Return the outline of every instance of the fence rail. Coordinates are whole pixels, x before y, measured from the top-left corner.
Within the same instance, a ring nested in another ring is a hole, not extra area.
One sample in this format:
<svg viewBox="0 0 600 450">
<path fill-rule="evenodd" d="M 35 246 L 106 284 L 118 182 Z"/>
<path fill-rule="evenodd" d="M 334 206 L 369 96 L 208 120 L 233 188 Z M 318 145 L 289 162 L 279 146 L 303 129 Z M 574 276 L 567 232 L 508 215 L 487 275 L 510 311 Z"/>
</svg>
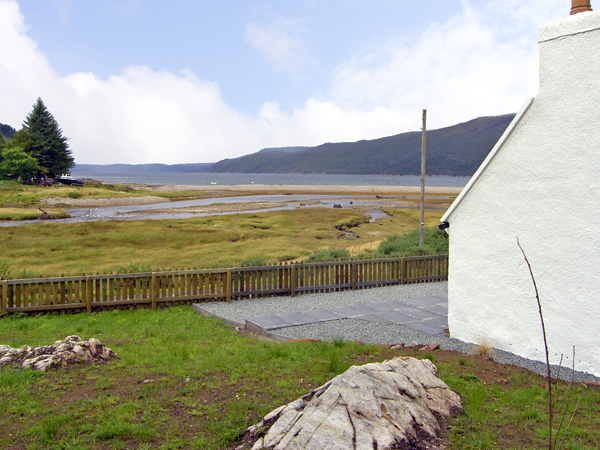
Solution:
<svg viewBox="0 0 600 450">
<path fill-rule="evenodd" d="M 91 311 L 118 307 L 139 305 L 155 309 L 158 305 L 198 302 L 241 300 L 247 298 L 283 295 L 293 296 L 310 293 L 363 289 L 395 284 L 404 284 L 448 280 L 448 255 L 392 258 L 386 259 L 316 263 L 306 263 L 207 270 L 188 270 L 127 274 L 87 275 L 67 277 L 0 280 L 0 312 L 7 313 L 23 312 L 28 313 L 55 311 Z"/>
</svg>

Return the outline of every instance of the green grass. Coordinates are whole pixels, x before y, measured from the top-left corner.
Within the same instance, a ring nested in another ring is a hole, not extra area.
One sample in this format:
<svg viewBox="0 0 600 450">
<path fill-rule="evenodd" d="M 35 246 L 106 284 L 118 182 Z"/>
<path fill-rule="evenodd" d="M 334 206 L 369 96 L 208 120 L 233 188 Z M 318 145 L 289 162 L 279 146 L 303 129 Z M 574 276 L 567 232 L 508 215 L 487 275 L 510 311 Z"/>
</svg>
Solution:
<svg viewBox="0 0 600 450">
<path fill-rule="evenodd" d="M 255 340 L 237 333 L 224 323 L 195 313 L 191 307 L 183 306 L 159 310 L 117 310 L 104 313 L 4 318 L 0 320 L 0 343 L 17 347 L 26 344 L 36 346 L 48 344 L 75 333 L 84 338 L 95 337 L 113 349 L 121 358 L 107 365 L 78 367 L 41 373 L 4 368 L 0 373 L 0 448 L 96 449 L 113 448 L 140 448 L 233 449 L 240 434 L 273 408 L 300 397 L 355 364 L 388 359 L 401 353 L 378 346 L 364 346 L 339 339 L 332 343 L 316 342 L 275 343 Z M 450 421 L 448 432 L 451 449 L 543 448 L 546 422 L 546 401 L 542 378 L 518 368 L 498 365 L 476 355 L 456 355 L 449 352 L 422 352 L 407 347 L 402 353 L 434 360 L 444 381 L 461 394 L 466 413 Z M 584 396 L 565 449 L 592 449 L 600 439 L 600 391 L 577 385 L 574 397 Z M 559 386 L 559 406 L 564 404 L 566 385 Z"/>
<path fill-rule="evenodd" d="M 40 219 L 43 212 L 36 208 L 31 208 L 23 207 L 21 208 L 0 208 L 0 220 L 5 220 L 18 221 Z M 44 210 L 54 219 L 68 218 L 69 214 L 62 208 L 51 208 L 45 207 Z"/>
<path fill-rule="evenodd" d="M 0 369 L 0 427 L 11 435 L 0 433 L 0 449 L 18 442 L 27 445 L 56 445 L 49 448 L 69 448 L 77 442 L 85 448 L 101 448 L 104 441 L 113 448 L 121 442 L 152 443 L 152 449 L 157 442 L 177 441 L 186 448 L 222 448 L 228 441 L 237 437 L 250 422 L 258 419 L 283 399 L 288 402 L 347 368 L 352 360 L 363 355 L 370 357 L 381 352 L 377 347 L 358 347 L 355 343 L 329 344 L 285 344 L 257 341 L 238 334 L 221 322 L 198 315 L 189 307 L 176 307 L 160 311 L 140 310 L 118 311 L 89 315 L 43 316 L 0 320 L 0 342 L 14 346 L 26 344 L 41 345 L 76 333 L 86 338 L 94 336 L 117 352 L 121 358 L 101 367 L 82 367 L 66 371 L 56 371 L 45 374 Z M 297 381 L 296 374 L 301 374 L 302 382 Z"/>
</svg>

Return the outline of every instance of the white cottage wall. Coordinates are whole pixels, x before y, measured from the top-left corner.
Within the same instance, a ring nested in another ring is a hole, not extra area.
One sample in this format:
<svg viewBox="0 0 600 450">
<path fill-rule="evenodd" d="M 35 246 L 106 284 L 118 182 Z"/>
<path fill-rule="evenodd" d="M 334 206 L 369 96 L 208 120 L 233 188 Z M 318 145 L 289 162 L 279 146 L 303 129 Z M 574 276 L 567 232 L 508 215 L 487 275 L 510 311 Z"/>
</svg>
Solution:
<svg viewBox="0 0 600 450">
<path fill-rule="evenodd" d="M 571 365 L 572 346 L 576 347 L 576 369 L 600 375 L 600 266 L 600 128 L 600 13 L 582 13 L 540 29 L 540 92 L 503 144 L 498 148 L 485 169 L 477 173 L 468 189 L 455 203 L 442 220 L 450 222 L 449 325 L 451 336 L 475 344 L 487 338 L 494 346 L 533 359 L 544 360 L 543 338 L 532 281 L 516 240 L 518 236 L 531 263 L 540 293 L 552 363 L 558 363 L 563 353 L 563 364 Z"/>
</svg>

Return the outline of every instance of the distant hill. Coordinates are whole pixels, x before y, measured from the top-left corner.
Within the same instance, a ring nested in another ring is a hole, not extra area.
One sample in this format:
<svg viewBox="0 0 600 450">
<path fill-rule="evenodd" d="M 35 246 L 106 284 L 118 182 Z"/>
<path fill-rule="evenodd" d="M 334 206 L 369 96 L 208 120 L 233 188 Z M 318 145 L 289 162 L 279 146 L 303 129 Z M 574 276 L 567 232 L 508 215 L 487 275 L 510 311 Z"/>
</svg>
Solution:
<svg viewBox="0 0 600 450">
<path fill-rule="evenodd" d="M 384 138 L 347 143 L 328 143 L 314 147 L 300 147 L 268 148 L 252 154 L 233 159 L 227 159 L 214 164 L 208 171 L 212 172 L 253 173 L 302 173 L 420 175 L 421 131 L 404 133 Z M 505 115 L 479 118 L 460 124 L 427 132 L 426 169 L 428 175 L 440 175 L 469 176 L 473 174 L 498 140 L 514 117 L 514 113 Z"/>
<path fill-rule="evenodd" d="M 9 125 L 4 124 L 0 123 L 0 134 L 2 134 L 5 138 L 12 139 L 16 133 L 18 131 Z"/>
<path fill-rule="evenodd" d="M 133 174 L 160 173 L 185 173 L 206 172 L 214 163 L 191 163 L 189 164 L 175 164 L 171 165 L 161 164 L 110 164 L 106 165 L 84 164 L 78 164 L 70 171 L 74 174 L 79 173 L 90 174 L 90 175 L 98 173 L 105 174 L 124 174 L 122 173 Z"/>
</svg>

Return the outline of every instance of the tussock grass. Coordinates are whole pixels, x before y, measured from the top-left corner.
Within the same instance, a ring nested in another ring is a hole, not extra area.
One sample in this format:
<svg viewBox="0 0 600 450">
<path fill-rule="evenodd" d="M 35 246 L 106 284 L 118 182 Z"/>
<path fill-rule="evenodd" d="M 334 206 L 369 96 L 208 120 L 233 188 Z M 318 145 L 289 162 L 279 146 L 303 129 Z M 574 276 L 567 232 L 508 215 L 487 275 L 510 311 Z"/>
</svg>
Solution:
<svg viewBox="0 0 600 450">
<path fill-rule="evenodd" d="M 48 223 L 6 228 L 0 235 L 0 263 L 5 263 L 12 277 L 24 271 L 49 276 L 118 272 L 124 267 L 140 268 L 156 270 L 195 267 L 202 268 L 221 267 L 259 260 L 270 264 L 309 256 L 324 250 L 348 249 L 361 240 L 368 240 L 371 232 L 376 232 L 383 236 L 394 233 L 402 233 L 418 224 L 418 216 L 414 219 L 409 215 L 400 215 L 371 223 L 366 222 L 363 213 L 349 209 L 306 208 L 294 210 L 181 219 L 142 221 L 104 221 L 62 224 Z M 352 229 L 361 239 L 343 240 L 344 233 L 334 227 L 342 221 L 360 224 Z M 436 221 L 436 213 L 429 213 L 428 221 Z"/>
<path fill-rule="evenodd" d="M 479 355 L 483 357 L 490 358 L 496 353 L 496 351 L 491 342 L 486 338 L 482 338 L 478 344 L 474 346 L 472 352 Z"/>
</svg>

